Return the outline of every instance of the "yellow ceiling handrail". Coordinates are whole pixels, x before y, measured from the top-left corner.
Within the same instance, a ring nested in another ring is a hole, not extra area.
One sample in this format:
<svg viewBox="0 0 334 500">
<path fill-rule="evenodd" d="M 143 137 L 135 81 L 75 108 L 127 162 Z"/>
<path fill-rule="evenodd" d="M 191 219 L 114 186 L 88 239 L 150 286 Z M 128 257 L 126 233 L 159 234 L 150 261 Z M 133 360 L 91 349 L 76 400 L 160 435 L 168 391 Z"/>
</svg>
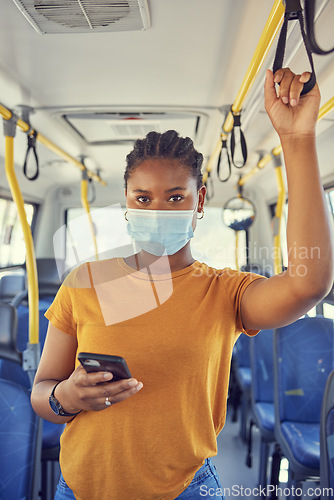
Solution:
<svg viewBox="0 0 334 500">
<path fill-rule="evenodd" d="M 281 0 L 275 0 L 274 4 L 268 18 L 265 26 L 258 43 L 240 88 L 232 106 L 232 111 L 238 114 L 241 110 L 244 102 L 253 84 L 269 51 L 284 18 L 285 8 Z M 231 111 L 226 118 L 223 127 L 224 133 L 229 133 L 233 127 L 233 116 Z"/>
<path fill-rule="evenodd" d="M 78 168 L 82 171 L 85 171 L 86 167 L 79 161 L 67 153 L 51 141 L 44 136 L 38 132 L 36 138 L 36 140 L 42 144 L 55 154 Z M 30 126 L 30 125 L 21 119 L 17 119 L 17 125 L 23 132 L 27 133 L 32 134 L 34 130 Z M 7 108 L 0 104 L 0 114 L 5 120 L 9 120 L 13 117 L 13 113 Z M 106 185 L 106 181 L 103 181 L 99 175 L 87 169 L 87 173 L 88 177 L 101 184 Z"/>
<path fill-rule="evenodd" d="M 285 10 L 282 0 L 275 0 L 274 4 L 268 18 L 246 73 L 238 93 L 231 108 L 234 113 L 240 113 L 244 102 L 258 74 L 279 29 L 283 21 Z M 221 145 L 221 137 L 217 143 L 209 159 L 203 175 L 203 182 L 205 183 L 208 177 L 207 172 L 211 172 L 213 162 L 218 155 Z M 234 119 L 231 110 L 226 117 L 222 129 L 226 136 L 233 128 Z"/>
<path fill-rule="evenodd" d="M 272 154 L 268 153 L 258 162 L 256 166 L 252 168 L 249 172 L 241 177 L 236 185 L 242 186 L 255 174 L 264 168 L 272 159 L 272 155 L 279 156 L 282 152 L 282 146 L 278 145 L 272 150 Z M 332 111 L 334 107 L 334 96 L 330 99 L 320 108 L 317 121 L 318 122 L 325 117 L 328 113 Z"/>
</svg>

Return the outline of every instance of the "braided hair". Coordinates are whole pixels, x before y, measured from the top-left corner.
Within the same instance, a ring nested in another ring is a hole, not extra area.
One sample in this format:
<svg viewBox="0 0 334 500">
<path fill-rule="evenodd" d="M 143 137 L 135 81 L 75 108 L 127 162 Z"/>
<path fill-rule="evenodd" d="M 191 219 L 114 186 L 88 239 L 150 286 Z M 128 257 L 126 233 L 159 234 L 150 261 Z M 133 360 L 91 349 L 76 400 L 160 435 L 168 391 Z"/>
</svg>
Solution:
<svg viewBox="0 0 334 500">
<path fill-rule="evenodd" d="M 203 155 L 194 149 L 193 141 L 189 137 L 183 138 L 174 130 L 169 130 L 161 134 L 154 131 L 148 133 L 144 139 L 140 139 L 135 142 L 133 150 L 127 155 L 126 160 L 127 165 L 124 174 L 125 188 L 127 188 L 127 183 L 132 172 L 144 161 L 150 158 L 158 158 L 177 159 L 183 165 L 189 168 L 191 174 L 197 181 L 197 189 L 199 190 L 203 183 L 202 178 L 201 168 L 203 161 Z"/>
</svg>

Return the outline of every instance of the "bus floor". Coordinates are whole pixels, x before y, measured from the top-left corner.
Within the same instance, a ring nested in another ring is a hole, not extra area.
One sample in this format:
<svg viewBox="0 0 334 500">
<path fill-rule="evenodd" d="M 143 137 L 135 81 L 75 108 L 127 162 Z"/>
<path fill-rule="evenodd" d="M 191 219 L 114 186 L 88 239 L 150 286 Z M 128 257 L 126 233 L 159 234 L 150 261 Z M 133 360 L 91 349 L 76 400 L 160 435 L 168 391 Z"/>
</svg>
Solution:
<svg viewBox="0 0 334 500">
<path fill-rule="evenodd" d="M 254 425 L 252 433 L 253 438 L 252 443 L 252 467 L 248 468 L 246 465 L 247 446 L 242 441 L 239 435 L 240 421 L 235 422 L 231 422 L 231 416 L 227 412 L 226 422 L 224 427 L 218 437 L 218 452 L 217 456 L 211 459 L 216 468 L 222 487 L 225 500 L 235 500 L 239 498 L 257 499 L 261 498 L 258 486 L 259 461 L 260 445 L 260 433 Z M 303 499 L 312 499 L 319 498 L 319 484 L 309 481 L 303 483 L 302 496 Z M 288 483 L 284 482 L 280 482 L 277 491 L 279 500 L 287 500 L 289 491 Z M 208 492 L 203 497 L 203 499 L 213 500 L 220 497 L 214 492 Z M 280 475 L 283 481 L 287 473 L 283 470 Z M 294 490 L 291 488 L 292 498 L 301 498 L 294 494 Z M 285 465 L 286 459 L 281 462 L 281 472 Z M 264 498 L 270 498 L 270 490 L 266 496 L 261 496 Z M 270 449 L 271 454 L 274 449 Z"/>
</svg>

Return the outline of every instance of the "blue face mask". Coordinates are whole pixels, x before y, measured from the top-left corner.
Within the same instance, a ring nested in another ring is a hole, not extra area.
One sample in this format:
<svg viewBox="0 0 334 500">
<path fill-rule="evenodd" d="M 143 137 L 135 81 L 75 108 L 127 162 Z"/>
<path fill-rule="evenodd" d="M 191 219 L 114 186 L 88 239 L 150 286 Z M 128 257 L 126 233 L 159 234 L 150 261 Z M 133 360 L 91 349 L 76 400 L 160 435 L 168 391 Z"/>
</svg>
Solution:
<svg viewBox="0 0 334 500">
<path fill-rule="evenodd" d="M 141 249 L 153 255 L 160 256 L 164 254 L 173 255 L 186 245 L 190 239 L 194 236 L 192 225 L 193 217 L 196 210 L 158 210 L 136 209 L 127 209 L 127 216 L 128 224 L 127 229 L 128 233 L 131 237 Z"/>
</svg>

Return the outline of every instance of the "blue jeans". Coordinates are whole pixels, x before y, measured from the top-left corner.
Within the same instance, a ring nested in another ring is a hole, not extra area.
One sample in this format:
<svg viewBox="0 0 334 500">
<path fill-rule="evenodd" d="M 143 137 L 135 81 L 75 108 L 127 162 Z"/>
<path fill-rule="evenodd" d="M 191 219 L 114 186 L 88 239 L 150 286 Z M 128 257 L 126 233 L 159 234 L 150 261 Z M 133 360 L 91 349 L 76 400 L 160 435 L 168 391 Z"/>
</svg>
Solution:
<svg viewBox="0 0 334 500">
<path fill-rule="evenodd" d="M 206 497 L 213 500 L 222 500 L 223 498 L 221 485 L 215 468 L 209 457 L 200 469 L 196 473 L 193 479 L 189 485 L 175 500 L 202 500 Z M 75 500 L 75 497 L 71 489 L 68 487 L 61 473 L 61 475 L 54 500 Z"/>
</svg>

